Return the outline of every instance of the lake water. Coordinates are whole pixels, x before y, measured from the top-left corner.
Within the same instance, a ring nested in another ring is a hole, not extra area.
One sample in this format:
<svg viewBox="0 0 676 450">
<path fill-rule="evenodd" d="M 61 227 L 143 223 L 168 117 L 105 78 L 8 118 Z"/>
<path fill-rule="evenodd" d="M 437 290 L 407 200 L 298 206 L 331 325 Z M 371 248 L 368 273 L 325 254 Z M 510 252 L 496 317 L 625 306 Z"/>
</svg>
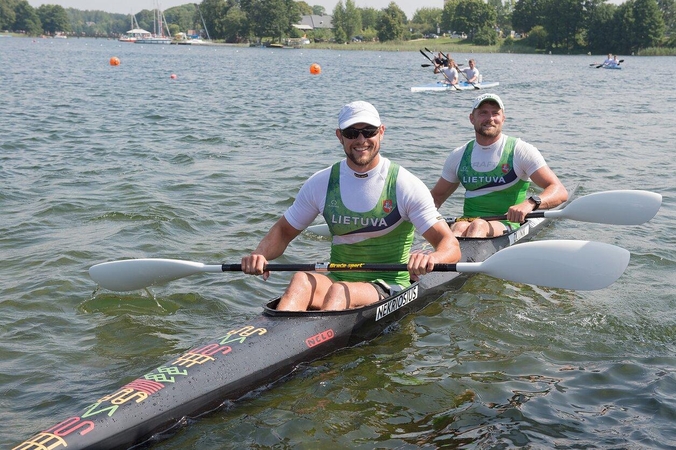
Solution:
<svg viewBox="0 0 676 450">
<path fill-rule="evenodd" d="M 92 39 L 42 40 L 0 39 L 0 337 L 0 440 L 7 448 L 79 411 L 97 399 L 229 327 L 260 313 L 262 304 L 282 291 L 291 274 L 274 274 L 268 281 L 239 274 L 194 276 L 152 289 L 154 294 L 98 292 L 86 269 L 95 263 L 131 257 L 168 257 L 212 263 L 236 262 L 259 242 L 309 175 L 342 157 L 334 131 L 341 105 L 360 98 L 376 104 L 387 127 L 382 153 L 413 171 L 431 188 L 449 151 L 473 137 L 467 117 L 475 92 L 411 93 L 409 87 L 434 79 L 420 53 L 135 45 Z M 609 288 L 592 292 L 574 292 L 523 285 L 478 276 L 378 339 L 304 367 L 292 379 L 201 419 L 154 447 L 158 449 L 213 448 L 671 448 L 676 438 L 676 298 L 673 292 L 676 269 L 674 123 L 676 57 L 624 57 L 623 71 L 589 68 L 603 57 L 496 54 L 454 54 L 459 63 L 475 57 L 486 81 L 500 81 L 496 91 L 506 104 L 506 132 L 536 145 L 565 184 L 580 183 L 579 195 L 614 189 L 646 189 L 664 195 L 662 209 L 648 225 L 627 227 L 559 221 L 539 238 L 596 240 L 622 246 L 633 254 L 627 272 Z M 328 242 L 303 233 L 279 262 L 313 262 L 327 259 Z M 461 197 L 453 197 L 441 209 L 448 216 L 460 215 Z M 310 75 L 311 63 L 320 64 L 322 75 Z M 108 65 L 112 56 L 120 58 L 121 66 Z"/>
</svg>

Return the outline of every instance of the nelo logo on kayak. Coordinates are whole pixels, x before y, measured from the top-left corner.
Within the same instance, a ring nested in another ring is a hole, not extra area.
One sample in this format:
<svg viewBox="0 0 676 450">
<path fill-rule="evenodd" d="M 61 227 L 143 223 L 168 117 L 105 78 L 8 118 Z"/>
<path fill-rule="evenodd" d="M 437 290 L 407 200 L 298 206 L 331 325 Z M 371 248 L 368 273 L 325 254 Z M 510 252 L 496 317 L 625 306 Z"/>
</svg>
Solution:
<svg viewBox="0 0 676 450">
<path fill-rule="evenodd" d="M 308 347 L 312 348 L 335 337 L 335 333 L 332 329 L 328 329 L 318 334 L 306 339 L 306 343 Z"/>
<path fill-rule="evenodd" d="M 376 313 L 376 322 L 391 313 L 399 309 L 418 298 L 418 287 L 417 285 L 412 288 L 405 291 L 396 297 L 392 299 L 386 303 L 378 307 Z"/>
</svg>

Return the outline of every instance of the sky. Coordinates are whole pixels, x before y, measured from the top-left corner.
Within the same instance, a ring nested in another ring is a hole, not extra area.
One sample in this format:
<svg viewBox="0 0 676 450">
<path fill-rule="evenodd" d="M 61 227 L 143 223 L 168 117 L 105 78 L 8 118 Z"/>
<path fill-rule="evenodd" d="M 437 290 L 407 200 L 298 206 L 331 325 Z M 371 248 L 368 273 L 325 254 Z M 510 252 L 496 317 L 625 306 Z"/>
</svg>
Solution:
<svg viewBox="0 0 676 450">
<path fill-rule="evenodd" d="M 31 0 L 27 0 L 32 7 L 38 7 L 43 4 L 60 5 L 65 8 L 71 7 L 81 10 L 100 10 L 105 12 L 126 14 L 137 13 L 143 9 L 153 9 L 154 0 Z M 404 11 L 408 19 L 412 18 L 416 10 L 423 7 L 434 8 L 443 8 L 444 0 L 354 0 L 357 7 L 371 7 L 377 9 L 385 8 L 393 1 Z M 311 6 L 318 5 L 323 6 L 329 15 L 339 0 L 304 0 Z M 160 0 L 162 10 L 188 3 L 201 3 L 201 1 L 181 0 Z M 620 4 L 625 0 L 609 0 L 609 3 Z"/>
</svg>

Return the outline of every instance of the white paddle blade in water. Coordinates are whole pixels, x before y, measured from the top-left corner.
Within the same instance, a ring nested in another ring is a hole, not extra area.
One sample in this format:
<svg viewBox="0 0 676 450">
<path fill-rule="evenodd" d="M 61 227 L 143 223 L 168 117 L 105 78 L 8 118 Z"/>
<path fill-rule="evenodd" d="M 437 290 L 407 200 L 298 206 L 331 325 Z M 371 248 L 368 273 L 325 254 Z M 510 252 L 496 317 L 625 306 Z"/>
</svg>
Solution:
<svg viewBox="0 0 676 450">
<path fill-rule="evenodd" d="M 621 225 L 637 225 L 642 224 L 652 219 L 661 207 L 662 196 L 654 192 L 638 190 L 614 190 L 594 193 L 578 198 L 573 201 L 562 210 L 545 211 L 544 215 L 549 218 L 565 218 L 585 222 Z"/>
<path fill-rule="evenodd" d="M 222 272 L 222 265 L 206 265 L 202 263 L 169 259 L 131 259 L 103 263 L 92 266 L 89 270 L 90 277 L 103 288 L 115 291 L 132 291 L 174 280 L 198 273 L 211 272 Z"/>
<path fill-rule="evenodd" d="M 605 288 L 614 282 L 622 275 L 629 263 L 630 252 L 620 247 L 604 243 L 574 240 L 557 240 L 553 241 L 541 241 L 518 244 L 498 252 L 482 263 L 457 263 L 457 272 L 484 273 L 494 277 L 516 282 L 541 286 L 577 290 L 595 290 Z"/>
</svg>

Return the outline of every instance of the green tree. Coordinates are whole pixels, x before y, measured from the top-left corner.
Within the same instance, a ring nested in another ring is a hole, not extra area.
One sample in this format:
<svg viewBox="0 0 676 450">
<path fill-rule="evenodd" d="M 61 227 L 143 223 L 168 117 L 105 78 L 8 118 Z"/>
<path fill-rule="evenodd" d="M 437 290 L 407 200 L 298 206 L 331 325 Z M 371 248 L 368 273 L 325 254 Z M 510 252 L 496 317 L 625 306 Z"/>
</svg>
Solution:
<svg viewBox="0 0 676 450">
<path fill-rule="evenodd" d="M 252 0 L 249 5 L 245 8 L 249 21 L 249 25 L 254 35 L 260 37 L 271 37 L 281 41 L 284 36 L 290 32 L 292 24 L 300 22 L 300 15 L 294 1 L 292 0 Z"/>
<path fill-rule="evenodd" d="M 15 7 L 16 6 L 13 1 L 7 0 L 0 0 L 0 30 L 4 30 L 13 29 L 13 26 L 16 20 Z"/>
<path fill-rule="evenodd" d="M 326 11 L 324 7 L 319 5 L 313 5 L 312 8 L 313 14 L 316 15 L 321 15 L 319 16 L 326 14 Z"/>
<path fill-rule="evenodd" d="M 422 33 L 437 33 L 437 27 L 441 27 L 442 8 L 429 8 L 425 7 L 416 10 L 411 21 L 412 23 L 416 24 Z"/>
<path fill-rule="evenodd" d="M 345 5 L 345 24 L 344 29 L 347 35 L 348 39 L 350 39 L 361 32 L 362 26 L 361 14 L 359 10 L 356 6 L 353 0 L 346 0 Z"/>
<path fill-rule="evenodd" d="M 583 7 L 583 3 L 578 0 L 550 0 L 545 7 L 545 19 L 542 24 L 545 28 L 547 32 L 549 43 L 552 47 L 558 47 L 565 51 L 571 50 L 577 47 L 579 43 L 578 38 L 586 22 Z"/>
<path fill-rule="evenodd" d="M 362 29 L 376 29 L 379 18 L 382 12 L 373 8 L 357 8 L 359 9 L 362 22 Z"/>
<path fill-rule="evenodd" d="M 665 24 L 660 10 L 656 0 L 634 0 L 633 9 L 633 14 L 635 22 L 633 33 L 633 38 L 632 49 L 638 50 L 642 48 L 654 47 L 659 45 L 665 33 Z"/>
<path fill-rule="evenodd" d="M 17 4 L 14 10 L 16 16 L 16 20 L 13 26 L 13 31 L 24 31 L 27 35 L 34 36 L 38 36 L 42 34 L 42 24 L 36 10 L 25 0 L 20 0 Z"/>
<path fill-rule="evenodd" d="M 226 18 L 230 9 L 235 6 L 234 2 L 229 3 L 224 0 L 203 0 L 199 6 L 200 9 L 210 35 L 214 39 L 222 39 L 226 40 L 234 34 L 243 32 L 248 36 L 248 21 L 245 26 L 245 30 L 228 30 L 229 23 Z"/>
<path fill-rule="evenodd" d="M 546 18 L 545 16 L 546 10 L 545 10 L 548 0 L 517 0 L 512 13 L 511 21 L 513 29 L 520 33 L 528 33 L 533 27 L 544 24 Z"/>
<path fill-rule="evenodd" d="M 672 34 L 676 33 L 676 0 L 658 0 L 657 2 L 659 7 L 662 12 L 662 16 L 665 24 L 666 33 Z"/>
<path fill-rule="evenodd" d="M 37 10 L 38 17 L 40 18 L 44 32 L 54 35 L 58 32 L 70 32 L 71 28 L 70 21 L 64 8 L 59 5 L 41 5 Z"/>
<path fill-rule="evenodd" d="M 334 9 L 332 13 L 332 23 L 334 38 L 335 42 L 339 43 L 343 43 L 347 42 L 348 38 L 347 31 L 343 28 L 346 21 L 346 17 L 345 8 L 341 0 L 339 0 Z"/>
<path fill-rule="evenodd" d="M 588 11 L 588 15 L 586 29 L 586 41 L 587 49 L 593 53 L 606 53 L 610 52 L 614 53 L 619 50 L 615 41 L 615 28 L 616 30 L 615 15 L 616 5 L 606 3 L 602 0 L 597 0 Z"/>
<path fill-rule="evenodd" d="M 441 21 L 441 27 L 443 30 L 459 32 L 466 32 L 469 30 L 458 30 L 453 28 L 453 21 L 455 17 L 455 10 L 459 1 L 460 0 L 448 0 L 444 5 L 442 12 Z"/>
<path fill-rule="evenodd" d="M 493 45 L 497 44 L 498 40 L 498 36 L 497 32 L 493 27 L 485 26 L 478 30 L 475 34 L 473 40 L 473 44 L 487 46 Z"/>
<path fill-rule="evenodd" d="M 332 19 L 332 23 L 334 30 L 334 35 L 336 42 L 344 42 L 348 41 L 353 37 L 361 32 L 362 26 L 361 12 L 355 5 L 354 0 L 346 0 L 344 7 L 341 0 L 340 0 L 334 9 Z"/>
<path fill-rule="evenodd" d="M 543 26 L 537 25 L 530 29 L 530 31 L 524 41 L 526 45 L 533 47 L 537 49 L 545 49 L 547 45 L 548 38 L 547 33 Z"/>
<path fill-rule="evenodd" d="M 247 31 L 249 26 L 247 15 L 238 5 L 234 5 L 229 8 L 221 23 L 223 27 L 223 39 L 229 43 L 237 43 L 243 41 L 247 35 Z"/>
<path fill-rule="evenodd" d="M 454 30 L 461 30 L 467 33 L 469 39 L 473 40 L 478 31 L 486 27 L 494 28 L 496 20 L 497 14 L 493 8 L 481 0 L 460 0 L 456 6 L 454 18 L 451 24 Z"/>
<path fill-rule="evenodd" d="M 392 1 L 388 6 L 389 7 L 383 9 L 383 13 L 380 17 L 376 28 L 378 39 L 382 42 L 394 40 L 399 40 L 403 39 L 405 32 L 405 25 L 407 21 L 405 13 Z"/>
<path fill-rule="evenodd" d="M 186 32 L 189 30 L 197 29 L 198 30 L 203 28 L 200 16 L 194 3 L 189 3 L 184 5 L 170 8 L 164 11 L 165 18 L 170 25 L 170 29 L 172 29 L 172 33 L 174 33 L 174 29 L 178 32 Z"/>
<path fill-rule="evenodd" d="M 308 15 L 312 15 L 313 13 L 313 8 L 306 2 L 301 0 L 296 2 L 297 7 L 300 15 L 303 16 Z"/>
<path fill-rule="evenodd" d="M 508 0 L 504 5 L 502 0 L 488 0 L 487 4 L 495 9 L 496 13 L 496 25 L 506 36 L 511 28 L 511 12 L 510 8 L 511 4 Z"/>
</svg>

